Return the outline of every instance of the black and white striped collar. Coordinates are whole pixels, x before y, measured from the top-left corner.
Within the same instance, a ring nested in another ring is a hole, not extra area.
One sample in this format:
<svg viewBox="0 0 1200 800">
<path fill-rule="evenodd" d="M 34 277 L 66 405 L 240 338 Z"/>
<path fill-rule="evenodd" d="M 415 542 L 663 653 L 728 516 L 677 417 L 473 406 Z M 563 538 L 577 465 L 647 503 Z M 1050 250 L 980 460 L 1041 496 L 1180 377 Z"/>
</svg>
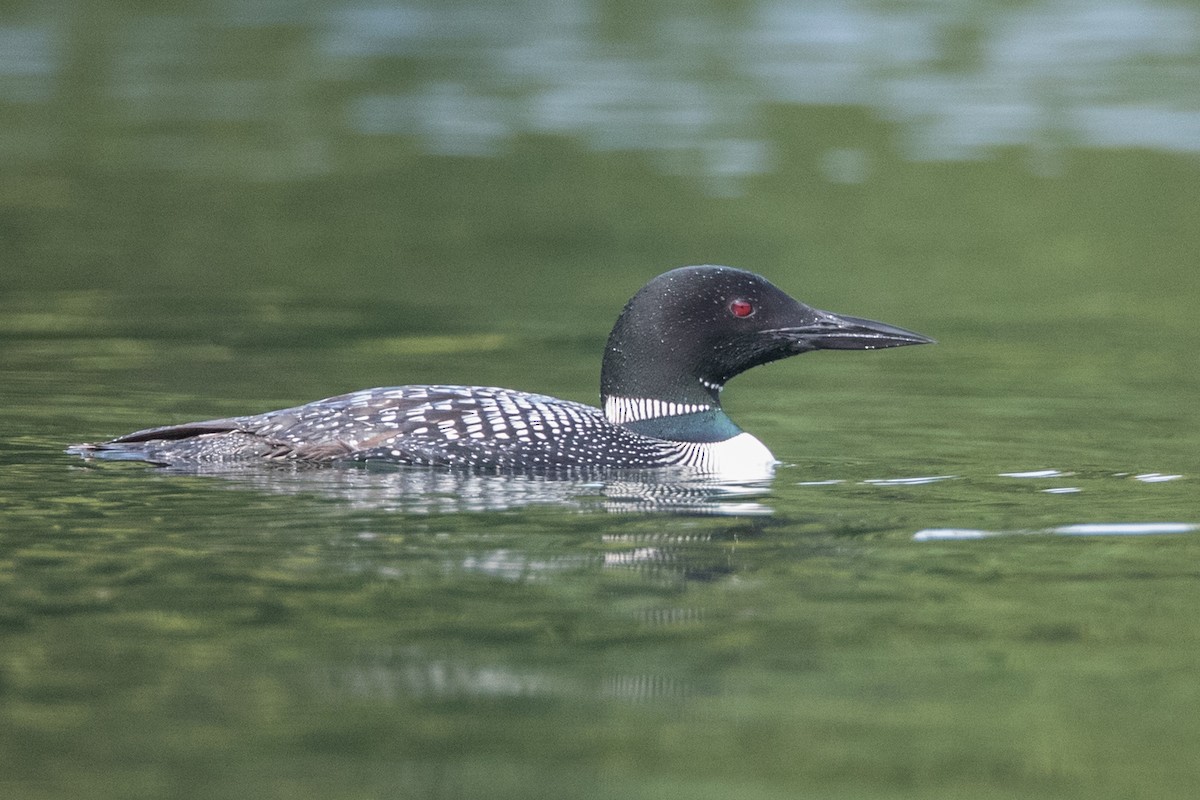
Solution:
<svg viewBox="0 0 1200 800">
<path fill-rule="evenodd" d="M 669 417 L 710 411 L 715 407 L 710 404 L 688 403 L 679 403 L 651 398 L 635 398 L 616 396 L 607 396 L 604 401 L 604 415 L 613 424 L 620 424 L 664 417 Z"/>
</svg>

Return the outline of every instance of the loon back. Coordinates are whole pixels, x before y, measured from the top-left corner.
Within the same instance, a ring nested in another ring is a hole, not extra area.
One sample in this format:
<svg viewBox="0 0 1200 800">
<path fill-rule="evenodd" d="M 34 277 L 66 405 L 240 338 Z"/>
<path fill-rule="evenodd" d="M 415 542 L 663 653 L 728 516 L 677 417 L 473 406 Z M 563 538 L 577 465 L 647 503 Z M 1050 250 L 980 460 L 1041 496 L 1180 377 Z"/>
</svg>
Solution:
<svg viewBox="0 0 1200 800">
<path fill-rule="evenodd" d="M 819 311 L 800 303 L 758 275 L 727 267 L 705 266 L 674 269 L 649 282 L 625 306 L 608 339 L 601 371 L 602 409 L 546 396 L 492 387 L 420 385 L 367 389 L 269 413 L 146 429 L 102 443 L 74 445 L 68 451 L 85 457 L 172 464 L 258 460 L 315 462 L 370 461 L 508 471 L 539 471 L 681 467 L 710 474 L 757 477 L 769 474 L 775 459 L 763 444 L 738 428 L 720 407 L 719 395 L 727 380 L 754 366 L 814 349 L 871 349 L 932 342 L 925 336 L 881 323 Z"/>
</svg>

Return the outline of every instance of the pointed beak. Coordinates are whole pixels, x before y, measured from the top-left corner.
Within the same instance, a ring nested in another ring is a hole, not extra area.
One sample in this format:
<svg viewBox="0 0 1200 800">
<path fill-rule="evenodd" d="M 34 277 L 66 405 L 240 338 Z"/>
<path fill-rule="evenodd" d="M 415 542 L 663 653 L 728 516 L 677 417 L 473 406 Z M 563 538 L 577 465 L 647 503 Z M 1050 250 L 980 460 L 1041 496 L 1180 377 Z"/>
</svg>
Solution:
<svg viewBox="0 0 1200 800">
<path fill-rule="evenodd" d="M 800 326 L 778 329 L 770 333 L 791 340 L 797 351 L 821 349 L 848 350 L 869 350 L 921 344 L 936 343 L 934 339 L 918 333 L 877 321 L 816 310 L 817 318 Z"/>
</svg>

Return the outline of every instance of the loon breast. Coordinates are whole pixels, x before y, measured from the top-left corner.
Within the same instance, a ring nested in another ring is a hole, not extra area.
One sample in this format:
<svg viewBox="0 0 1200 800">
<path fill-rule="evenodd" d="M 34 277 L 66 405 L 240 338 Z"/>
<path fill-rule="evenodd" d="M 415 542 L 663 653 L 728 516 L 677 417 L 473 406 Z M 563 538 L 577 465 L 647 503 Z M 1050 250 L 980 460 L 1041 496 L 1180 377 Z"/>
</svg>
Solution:
<svg viewBox="0 0 1200 800">
<path fill-rule="evenodd" d="M 695 454 L 689 461 L 690 466 L 705 474 L 734 475 L 748 479 L 770 476 L 778 462 L 770 451 L 760 440 L 748 433 L 742 432 L 727 440 L 700 444 L 683 443 L 683 447 L 692 449 Z"/>
</svg>

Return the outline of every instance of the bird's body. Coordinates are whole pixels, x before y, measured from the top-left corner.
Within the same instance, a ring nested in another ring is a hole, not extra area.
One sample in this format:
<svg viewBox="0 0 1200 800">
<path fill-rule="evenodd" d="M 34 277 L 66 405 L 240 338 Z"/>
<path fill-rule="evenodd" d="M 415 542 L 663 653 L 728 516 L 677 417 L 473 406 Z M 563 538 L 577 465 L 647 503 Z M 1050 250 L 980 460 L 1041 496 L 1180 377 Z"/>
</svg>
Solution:
<svg viewBox="0 0 1200 800">
<path fill-rule="evenodd" d="M 579 468 L 619 469 L 688 466 L 707 472 L 726 472 L 732 463 L 741 462 L 751 469 L 766 469 L 775 461 L 768 450 L 747 433 L 716 443 L 681 443 L 643 435 L 608 421 L 600 409 L 577 402 L 494 387 L 413 385 L 369 389 L 263 414 L 139 431 L 95 447 L 108 458 L 128 458 L 160 463 L 262 459 L 314 462 L 351 461 L 383 461 L 401 464 L 516 470 L 552 471 Z M 747 462 L 755 443 L 762 449 L 754 465 Z"/>
<path fill-rule="evenodd" d="M 796 301 L 759 276 L 731 268 L 706 266 L 675 269 L 651 281 L 627 304 L 611 334 L 602 367 L 602 408 L 540 395 L 493 387 L 413 385 L 362 390 L 274 412 L 147 429 L 98 444 L 75 445 L 69 451 L 88 457 L 168 464 L 262 461 L 313 462 L 369 461 L 503 471 L 622 470 L 674 467 L 723 476 L 756 477 L 768 474 L 776 460 L 760 441 L 739 429 L 720 407 L 719 394 L 728 379 L 750 367 L 811 349 L 868 349 L 929 342 L 927 338 L 889 325 L 817 311 Z"/>
</svg>

